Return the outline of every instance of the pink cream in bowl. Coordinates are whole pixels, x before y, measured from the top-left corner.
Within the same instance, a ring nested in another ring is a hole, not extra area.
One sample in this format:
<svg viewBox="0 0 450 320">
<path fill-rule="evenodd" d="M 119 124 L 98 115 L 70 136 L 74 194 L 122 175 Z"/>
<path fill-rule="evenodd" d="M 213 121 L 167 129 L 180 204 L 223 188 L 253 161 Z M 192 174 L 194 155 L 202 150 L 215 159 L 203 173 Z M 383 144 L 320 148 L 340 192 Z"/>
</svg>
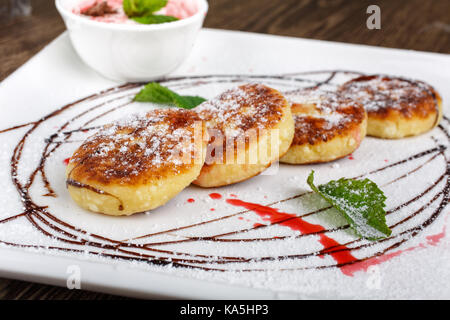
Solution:
<svg viewBox="0 0 450 320">
<path fill-rule="evenodd" d="M 165 7 L 156 12 L 145 13 L 141 16 L 128 18 L 123 9 L 123 0 L 55 0 L 55 4 L 65 23 L 73 47 L 81 59 L 90 67 L 105 77 L 120 82 L 146 82 L 166 76 L 177 68 L 191 52 L 208 10 L 208 0 L 168 0 Z"/>
<path fill-rule="evenodd" d="M 111 23 L 130 24 L 136 24 L 138 23 L 128 18 L 123 9 L 123 0 L 84 0 L 71 11 L 74 13 L 89 18 L 96 21 Z M 162 15 L 171 16 L 180 19 L 189 18 L 198 12 L 198 1 L 194 0 L 168 0 L 167 6 L 154 13 L 157 15 Z"/>
</svg>

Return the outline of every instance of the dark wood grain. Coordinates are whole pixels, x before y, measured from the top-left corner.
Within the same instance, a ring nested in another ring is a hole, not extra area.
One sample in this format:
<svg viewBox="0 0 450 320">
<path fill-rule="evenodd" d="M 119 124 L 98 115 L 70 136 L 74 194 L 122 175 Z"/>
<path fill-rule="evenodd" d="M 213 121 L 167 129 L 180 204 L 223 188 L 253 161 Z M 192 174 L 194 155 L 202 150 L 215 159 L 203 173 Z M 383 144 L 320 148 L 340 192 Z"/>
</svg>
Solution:
<svg viewBox="0 0 450 320">
<path fill-rule="evenodd" d="M 277 0 L 211 0 L 209 12 L 205 22 L 206 27 L 245 31 L 362 44 L 433 52 L 450 53 L 450 0 Z M 53 0 L 32 0 L 33 12 L 31 17 L 18 18 L 8 21 L 0 21 L 0 82 L 40 50 L 66 28 L 54 7 Z M 0 279 L 0 299 L 117 299 L 121 297 L 79 290 L 72 290 L 20 281 Z M 368 30 L 366 26 L 366 8 L 372 4 L 377 4 L 381 9 L 382 22 L 380 30 Z"/>
<path fill-rule="evenodd" d="M 211 0 L 209 12 L 205 22 L 205 27 L 255 32 L 371 45 L 445 53 L 450 53 L 450 0 L 283 0 Z M 20 18 L 10 21 L 0 21 L 0 80 L 5 78 L 63 31 L 65 27 L 54 6 L 53 1 L 45 0 L 33 0 L 33 13 L 31 17 Z M 366 9 L 371 4 L 376 4 L 381 7 L 382 19 L 382 30 L 368 30 L 366 26 Z"/>
<path fill-rule="evenodd" d="M 303 0 L 290 0 L 276 1 L 254 0 L 213 0 L 205 23 L 207 27 L 249 31 L 263 33 L 361 44 L 417 50 L 445 53 L 450 53 L 450 0 Z M 366 10 L 370 4 L 377 4 L 381 9 L 381 30 L 369 30 L 366 26 L 367 15 Z"/>
</svg>

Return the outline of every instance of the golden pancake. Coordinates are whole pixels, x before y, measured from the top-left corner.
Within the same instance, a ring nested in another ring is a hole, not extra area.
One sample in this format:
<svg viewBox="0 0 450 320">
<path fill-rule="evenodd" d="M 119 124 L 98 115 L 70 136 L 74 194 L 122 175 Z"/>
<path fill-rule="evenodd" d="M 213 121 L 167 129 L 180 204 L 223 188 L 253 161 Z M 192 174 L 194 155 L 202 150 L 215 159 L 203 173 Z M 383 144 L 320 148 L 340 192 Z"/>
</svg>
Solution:
<svg viewBox="0 0 450 320">
<path fill-rule="evenodd" d="M 294 133 L 294 125 L 290 105 L 282 95 L 276 90 L 260 84 L 247 84 L 227 91 L 216 98 L 206 102 L 194 109 L 206 123 L 210 139 L 205 164 L 194 184 L 203 187 L 214 187 L 227 185 L 245 180 L 262 172 L 287 151 L 292 141 Z"/>
<path fill-rule="evenodd" d="M 442 100 L 440 96 L 433 87 L 421 81 L 378 75 L 372 75 L 370 76 L 363 76 L 352 80 L 344 84 L 340 89 L 341 93 L 360 102 L 365 108 L 368 114 L 368 125 L 367 134 L 373 136 L 383 138 L 400 138 L 417 135 L 430 130 L 439 124 L 442 117 Z"/>
<path fill-rule="evenodd" d="M 367 115 L 362 105 L 337 93 L 318 90 L 303 90 L 293 93 L 287 94 L 286 97 L 292 104 L 292 112 L 295 124 L 295 133 L 293 141 L 288 151 L 280 160 L 280 162 L 292 164 L 301 164 L 325 162 L 332 161 L 343 157 L 351 153 L 358 148 L 366 134 L 367 120 Z"/>
<path fill-rule="evenodd" d="M 192 182 L 199 174 L 206 156 L 207 134 L 205 125 L 195 112 L 181 109 L 162 109 L 152 111 L 141 117 L 135 116 L 104 127 L 97 133 L 86 140 L 75 152 L 69 162 L 66 172 L 66 180 L 68 191 L 78 205 L 90 211 L 113 215 L 128 215 L 153 209 L 166 203 Z"/>
</svg>

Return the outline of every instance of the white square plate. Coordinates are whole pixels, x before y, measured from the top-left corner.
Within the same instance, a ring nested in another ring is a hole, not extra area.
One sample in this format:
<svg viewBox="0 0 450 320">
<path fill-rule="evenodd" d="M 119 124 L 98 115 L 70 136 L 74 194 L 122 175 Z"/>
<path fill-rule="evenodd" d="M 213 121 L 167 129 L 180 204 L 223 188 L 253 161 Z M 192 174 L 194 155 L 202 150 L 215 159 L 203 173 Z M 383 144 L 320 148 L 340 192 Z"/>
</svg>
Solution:
<svg viewBox="0 0 450 320">
<path fill-rule="evenodd" d="M 99 76 L 83 64 L 74 52 L 67 35 L 63 34 L 0 84 L 0 130 L 20 125 L 17 129 L 0 133 L 0 204 L 0 276 L 65 286 L 81 279 L 81 288 L 139 297 L 224 298 L 450 298 L 450 288 L 445 280 L 450 278 L 450 237 L 447 233 L 448 199 L 447 151 L 449 122 L 445 118 L 439 127 L 421 136 L 399 140 L 366 139 L 352 156 L 328 164 L 301 166 L 274 165 L 261 175 L 242 183 L 210 190 L 189 187 L 163 207 L 146 214 L 117 218 L 87 212 L 76 206 L 67 193 L 64 179 L 65 161 L 84 139 L 93 132 L 92 128 L 131 113 L 155 108 L 150 104 L 131 103 L 131 98 L 140 88 L 135 85 L 122 86 Z M 180 69 L 162 82 L 178 92 L 212 97 L 226 89 L 244 82 L 261 82 L 283 91 L 323 83 L 328 90 L 360 73 L 383 73 L 425 80 L 443 95 L 445 115 L 450 97 L 450 56 L 444 55 L 282 37 L 203 29 L 190 57 Z M 329 209 L 302 219 L 326 230 L 312 235 L 302 235 L 287 221 L 271 224 L 253 211 L 231 205 L 227 199 L 236 199 L 269 206 L 287 214 L 298 223 L 301 219 L 291 217 L 305 215 L 325 204 L 309 192 L 305 178 L 314 168 L 318 184 L 341 177 L 367 176 L 379 184 L 387 196 L 387 221 L 394 231 L 390 238 L 374 243 L 358 239 L 347 229 L 330 230 L 346 224 Z M 343 245 L 323 251 L 323 240 L 335 241 Z M 360 262 L 340 265 L 349 255 Z M 220 194 L 220 200 L 209 196 L 212 192 Z"/>
</svg>

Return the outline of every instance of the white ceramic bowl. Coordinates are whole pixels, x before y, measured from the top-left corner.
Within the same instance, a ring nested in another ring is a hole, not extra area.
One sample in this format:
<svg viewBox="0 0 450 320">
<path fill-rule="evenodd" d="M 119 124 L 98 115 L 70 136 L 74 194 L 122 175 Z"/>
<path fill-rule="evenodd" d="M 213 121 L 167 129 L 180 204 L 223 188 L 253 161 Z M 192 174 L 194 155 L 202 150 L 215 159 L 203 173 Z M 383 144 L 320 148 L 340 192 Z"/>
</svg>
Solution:
<svg viewBox="0 0 450 320">
<path fill-rule="evenodd" d="M 191 17 L 168 23 L 151 25 L 137 24 L 124 24 L 99 22 L 73 13 L 72 10 L 81 0 L 55 0 L 55 4 L 65 23 L 68 30 L 72 44 L 78 54 L 85 63 L 102 75 L 113 80 L 131 82 L 148 81 L 165 75 L 171 72 L 181 64 L 191 51 L 208 9 L 208 4 L 206 0 L 197 0 L 199 5 L 199 11 Z"/>
</svg>

